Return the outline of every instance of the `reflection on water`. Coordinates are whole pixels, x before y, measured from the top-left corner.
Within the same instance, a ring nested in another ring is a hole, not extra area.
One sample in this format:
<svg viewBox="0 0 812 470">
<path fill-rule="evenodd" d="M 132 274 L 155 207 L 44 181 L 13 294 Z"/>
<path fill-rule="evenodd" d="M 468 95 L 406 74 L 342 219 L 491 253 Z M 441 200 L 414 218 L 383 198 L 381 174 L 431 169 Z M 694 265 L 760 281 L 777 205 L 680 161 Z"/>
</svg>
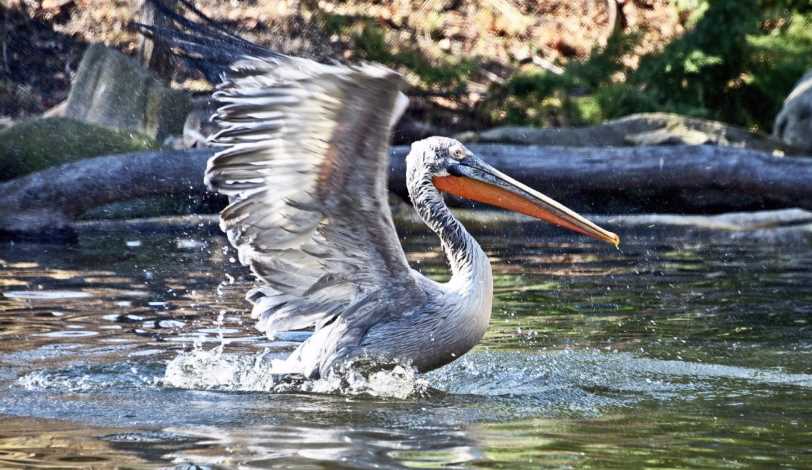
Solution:
<svg viewBox="0 0 812 470">
<path fill-rule="evenodd" d="M 418 377 L 406 370 L 359 379 L 349 394 L 304 393 L 298 384 L 281 393 L 265 393 L 279 384 L 266 373 L 268 360 L 292 350 L 307 334 L 290 334 L 271 342 L 253 331 L 242 296 L 251 281 L 220 239 L 203 228 L 176 236 L 125 233 L 82 237 L 76 246 L 0 244 L 0 466 L 93 467 L 117 466 L 163 467 L 188 463 L 217 467 L 343 467 L 396 468 L 407 466 L 566 467 L 811 467 L 812 377 L 812 254 L 807 250 L 740 241 L 730 244 L 680 239 L 628 240 L 620 252 L 581 240 L 481 240 L 493 258 L 497 299 L 491 329 L 478 349 L 443 369 Z M 441 280 L 446 274 L 433 238 L 411 240 L 407 248 L 415 266 Z"/>
</svg>

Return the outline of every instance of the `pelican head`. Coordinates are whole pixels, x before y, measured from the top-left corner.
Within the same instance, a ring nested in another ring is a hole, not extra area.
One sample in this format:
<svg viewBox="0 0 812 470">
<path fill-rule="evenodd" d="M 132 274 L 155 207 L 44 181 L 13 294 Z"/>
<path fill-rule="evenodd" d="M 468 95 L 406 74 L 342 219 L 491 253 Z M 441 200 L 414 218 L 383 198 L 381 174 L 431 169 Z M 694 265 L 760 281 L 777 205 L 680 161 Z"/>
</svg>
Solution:
<svg viewBox="0 0 812 470">
<path fill-rule="evenodd" d="M 407 181 L 412 197 L 430 181 L 433 187 L 442 192 L 527 215 L 617 246 L 621 243 L 618 235 L 602 228 L 560 203 L 501 172 L 487 163 L 455 139 L 443 137 L 431 137 L 412 144 L 411 150 L 407 158 Z"/>
</svg>

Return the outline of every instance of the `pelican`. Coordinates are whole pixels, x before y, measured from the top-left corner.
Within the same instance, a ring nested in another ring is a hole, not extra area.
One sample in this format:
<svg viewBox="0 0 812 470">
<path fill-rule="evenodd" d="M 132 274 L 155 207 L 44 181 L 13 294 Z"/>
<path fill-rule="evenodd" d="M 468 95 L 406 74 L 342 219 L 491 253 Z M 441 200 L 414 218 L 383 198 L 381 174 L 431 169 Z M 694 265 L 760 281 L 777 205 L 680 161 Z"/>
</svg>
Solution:
<svg viewBox="0 0 812 470">
<path fill-rule="evenodd" d="M 322 63 L 281 54 L 249 42 L 224 30 L 192 7 L 200 22 L 163 10 L 175 20 L 174 30 L 139 25 L 146 35 L 163 36 L 177 52 L 210 74 L 221 73 L 221 80 L 212 96 L 220 106 L 213 117 L 221 129 L 210 137 L 211 144 L 222 148 L 208 162 L 204 180 L 210 189 L 229 197 L 230 204 L 220 213 L 220 226 L 238 253 L 239 261 L 253 271 L 258 285 L 246 295 L 257 328 L 272 338 L 281 332 L 310 329 L 314 332 L 288 358 L 274 364 L 274 371 L 318 378 L 359 357 L 405 362 L 422 372 L 438 368 L 462 356 L 479 342 L 488 328 L 493 301 L 493 279 L 490 262 L 482 248 L 450 211 L 442 195 L 446 193 L 528 215 L 617 246 L 620 238 L 539 192 L 498 171 L 458 141 L 447 137 L 432 137 L 412 143 L 406 162 L 408 194 L 418 215 L 438 237 L 451 270 L 450 281 L 440 284 L 410 267 L 399 240 L 388 203 L 387 176 L 389 165 L 388 145 L 392 128 L 407 107 L 403 78 L 396 72 L 380 64 L 343 65 Z"/>
</svg>

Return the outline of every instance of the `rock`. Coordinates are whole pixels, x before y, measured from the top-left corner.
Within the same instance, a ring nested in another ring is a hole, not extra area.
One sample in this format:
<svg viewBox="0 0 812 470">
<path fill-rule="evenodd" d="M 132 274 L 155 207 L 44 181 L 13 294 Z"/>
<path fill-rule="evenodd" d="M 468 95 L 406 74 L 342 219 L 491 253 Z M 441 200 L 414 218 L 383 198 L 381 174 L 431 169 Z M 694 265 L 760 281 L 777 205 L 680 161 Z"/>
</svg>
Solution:
<svg viewBox="0 0 812 470">
<path fill-rule="evenodd" d="M 752 133 L 748 130 L 718 122 L 666 113 L 640 113 L 592 126 L 568 128 L 500 127 L 476 133 L 469 132 L 456 136 L 464 142 L 499 143 L 579 147 L 646 145 L 712 145 L 745 148 L 769 152 L 798 153 L 797 149 L 789 148 L 767 136 Z"/>
<path fill-rule="evenodd" d="M 789 145 L 796 147 L 807 152 L 812 152 L 812 68 L 801 79 L 786 99 L 783 106 L 776 119 L 773 131 L 774 137 Z"/>
<path fill-rule="evenodd" d="M 158 147 L 156 142 L 148 137 L 131 132 L 119 131 L 66 118 L 46 118 L 21 122 L 7 129 L 0 130 L 0 181 L 11 179 L 53 166 L 89 157 L 100 155 L 139 151 Z"/>
<path fill-rule="evenodd" d="M 191 98 L 187 93 L 167 87 L 136 61 L 114 50 L 98 44 L 89 46 L 83 57 L 69 95 L 64 116 L 112 128 L 142 133 L 160 142 L 170 135 L 181 135 L 186 116 L 191 108 Z"/>
</svg>

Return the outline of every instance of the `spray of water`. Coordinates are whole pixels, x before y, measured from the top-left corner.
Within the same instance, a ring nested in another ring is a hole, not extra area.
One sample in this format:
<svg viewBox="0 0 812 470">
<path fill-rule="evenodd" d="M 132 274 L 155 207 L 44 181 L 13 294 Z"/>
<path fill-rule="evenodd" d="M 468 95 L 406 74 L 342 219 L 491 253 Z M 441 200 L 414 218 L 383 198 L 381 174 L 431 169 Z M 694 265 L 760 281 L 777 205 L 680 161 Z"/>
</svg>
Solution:
<svg viewBox="0 0 812 470">
<path fill-rule="evenodd" d="M 351 395 L 365 395 L 384 398 L 406 398 L 425 394 L 429 389 L 427 380 L 418 377 L 417 370 L 406 364 L 382 361 L 369 358 L 359 358 L 333 370 L 325 377 L 315 380 L 309 380 L 297 374 L 279 374 L 274 365 L 279 356 L 266 350 L 254 355 L 225 353 L 222 345 L 207 350 L 197 345 L 192 351 L 181 353 L 168 363 L 163 381 L 164 386 L 188 389 L 232 391 L 256 391 L 277 393 L 298 392 Z"/>
</svg>

